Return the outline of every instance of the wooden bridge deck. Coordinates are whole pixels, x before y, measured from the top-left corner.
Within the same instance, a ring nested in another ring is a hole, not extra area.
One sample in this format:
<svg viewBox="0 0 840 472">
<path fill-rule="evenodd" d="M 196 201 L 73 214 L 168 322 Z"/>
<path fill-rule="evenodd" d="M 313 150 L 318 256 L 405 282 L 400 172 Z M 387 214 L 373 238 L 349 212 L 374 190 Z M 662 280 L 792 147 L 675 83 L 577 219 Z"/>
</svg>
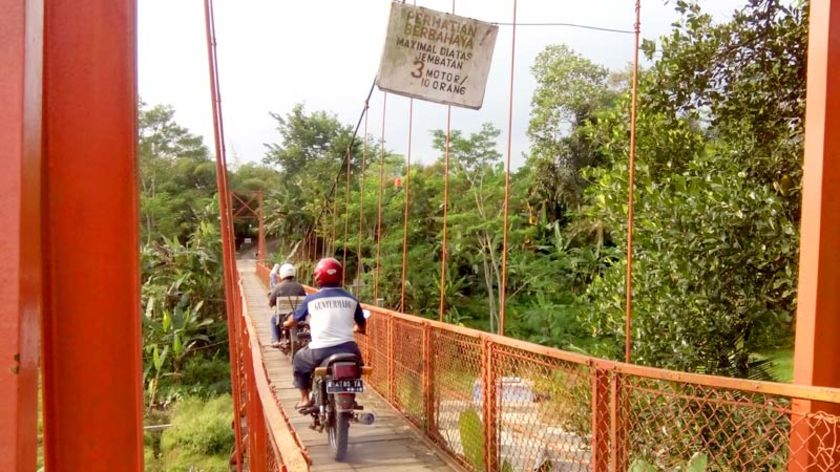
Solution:
<svg viewBox="0 0 840 472">
<path fill-rule="evenodd" d="M 269 321 L 272 312 L 267 303 L 267 288 L 256 274 L 254 260 L 243 259 L 237 262 L 249 313 L 259 336 L 263 358 L 270 377 L 270 385 L 276 392 L 295 429 L 311 456 L 313 471 L 385 471 L 458 470 L 446 460 L 390 406 L 374 393 L 366 391 L 359 400 L 366 410 L 376 414 L 376 422 L 370 426 L 354 424 L 350 427 L 349 447 L 346 462 L 338 463 L 331 458 L 325 433 L 317 433 L 309 428 L 310 418 L 298 414 L 293 408 L 299 394 L 292 384 L 292 372 L 290 360 L 278 350 L 270 347 Z"/>
</svg>

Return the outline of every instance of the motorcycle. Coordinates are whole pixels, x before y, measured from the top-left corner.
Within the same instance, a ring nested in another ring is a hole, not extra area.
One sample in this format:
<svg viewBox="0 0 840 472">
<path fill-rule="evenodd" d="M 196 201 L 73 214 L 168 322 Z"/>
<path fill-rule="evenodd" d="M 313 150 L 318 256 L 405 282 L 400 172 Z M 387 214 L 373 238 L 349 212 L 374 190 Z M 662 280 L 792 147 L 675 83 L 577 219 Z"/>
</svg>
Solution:
<svg viewBox="0 0 840 472">
<path fill-rule="evenodd" d="M 331 356 L 315 369 L 313 376 L 313 387 L 311 391 L 312 406 L 300 409 L 299 413 L 311 415 L 313 419 L 310 429 L 320 432 L 326 431 L 332 455 L 336 461 L 342 461 L 347 453 L 349 429 L 351 423 L 370 425 L 375 421 L 374 413 L 359 413 L 365 408 L 356 402 L 356 394 L 364 392 L 364 384 L 362 377 L 372 372 L 372 367 L 362 366 L 359 358 L 353 353 L 339 353 Z"/>
<path fill-rule="evenodd" d="M 281 316 L 276 316 L 277 329 L 279 334 L 278 338 L 279 344 L 278 348 L 292 360 L 295 353 L 308 345 L 311 340 L 311 335 L 308 323 L 303 322 L 291 328 L 284 327 L 284 321 L 291 317 L 303 297 L 291 296 L 287 296 L 283 298 L 279 297 L 276 299 L 275 314 L 287 313 Z"/>
<path fill-rule="evenodd" d="M 283 325 L 283 319 L 286 319 L 293 314 L 289 313 L 286 317 L 278 317 L 279 341 L 279 348 L 285 355 L 289 356 L 290 360 L 294 358 L 295 353 L 307 346 L 311 340 L 311 333 L 308 323 L 302 322 L 293 327 L 288 328 Z"/>
</svg>

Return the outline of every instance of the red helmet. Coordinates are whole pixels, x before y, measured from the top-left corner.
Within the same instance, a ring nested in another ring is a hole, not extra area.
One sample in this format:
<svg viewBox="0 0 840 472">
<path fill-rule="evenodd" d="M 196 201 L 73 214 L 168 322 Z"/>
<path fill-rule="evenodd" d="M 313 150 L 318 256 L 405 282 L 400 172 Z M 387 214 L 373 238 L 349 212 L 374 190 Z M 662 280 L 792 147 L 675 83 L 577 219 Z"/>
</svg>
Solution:
<svg viewBox="0 0 840 472">
<path fill-rule="evenodd" d="M 315 267 L 314 274 L 315 283 L 318 287 L 329 286 L 339 286 L 342 282 L 342 268 L 341 264 L 337 259 L 330 257 L 319 260 Z"/>
</svg>

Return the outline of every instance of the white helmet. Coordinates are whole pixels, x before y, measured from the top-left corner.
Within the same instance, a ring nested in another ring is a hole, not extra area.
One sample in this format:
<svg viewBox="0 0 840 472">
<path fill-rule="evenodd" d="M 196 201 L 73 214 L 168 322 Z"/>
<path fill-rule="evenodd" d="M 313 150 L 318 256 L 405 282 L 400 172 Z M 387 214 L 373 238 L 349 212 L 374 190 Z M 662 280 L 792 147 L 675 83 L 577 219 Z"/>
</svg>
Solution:
<svg viewBox="0 0 840 472">
<path fill-rule="evenodd" d="M 274 264 L 274 265 L 270 272 L 272 273 L 270 274 L 277 274 L 280 268 L 280 264 Z"/>
<path fill-rule="evenodd" d="M 285 279 L 291 277 L 295 277 L 296 273 L 296 269 L 294 265 L 286 263 L 280 267 L 279 271 L 279 275 L 280 279 Z"/>
</svg>

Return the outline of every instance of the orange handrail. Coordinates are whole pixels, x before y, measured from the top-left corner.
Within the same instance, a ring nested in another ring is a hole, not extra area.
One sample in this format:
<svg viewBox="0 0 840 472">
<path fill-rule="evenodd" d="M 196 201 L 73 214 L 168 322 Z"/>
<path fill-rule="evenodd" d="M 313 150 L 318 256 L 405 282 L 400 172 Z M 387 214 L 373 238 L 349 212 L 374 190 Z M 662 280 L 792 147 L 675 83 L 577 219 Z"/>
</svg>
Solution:
<svg viewBox="0 0 840 472">
<path fill-rule="evenodd" d="M 800 414 L 792 406 L 795 401 L 810 401 L 825 405 L 840 405 L 840 389 L 748 380 L 673 371 L 592 357 L 364 304 L 371 313 L 367 335 L 357 339 L 367 362 L 375 368 L 368 383 L 383 397 L 463 466 L 471 470 L 537 467 L 539 461 L 563 462 L 596 471 L 624 470 L 634 461 L 644 461 L 658 468 L 682 467 L 695 454 L 705 454 L 711 464 L 725 469 L 740 470 L 776 469 L 809 470 L 809 464 L 825 464 L 840 456 L 840 446 L 822 431 L 840 429 L 840 417 L 824 411 Z M 807 424 L 808 437 L 803 441 L 792 441 L 790 430 Z M 257 265 L 258 276 L 267 281 L 268 267 Z M 477 454 L 464 443 L 473 441 L 482 447 Z M 800 456 L 808 456 L 804 464 L 796 462 Z"/>
</svg>

